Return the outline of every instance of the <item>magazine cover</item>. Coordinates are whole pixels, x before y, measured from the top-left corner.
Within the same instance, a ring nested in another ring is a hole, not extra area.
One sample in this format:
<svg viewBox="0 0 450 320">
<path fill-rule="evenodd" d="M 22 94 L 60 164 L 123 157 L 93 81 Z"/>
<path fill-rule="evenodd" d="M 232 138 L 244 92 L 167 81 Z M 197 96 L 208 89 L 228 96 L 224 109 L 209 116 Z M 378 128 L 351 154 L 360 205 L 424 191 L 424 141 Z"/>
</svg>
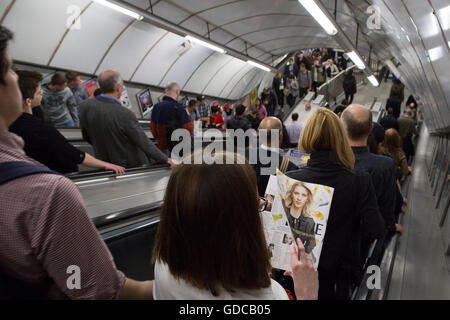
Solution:
<svg viewBox="0 0 450 320">
<path fill-rule="evenodd" d="M 331 204 L 334 191 L 332 187 L 298 181 L 290 178 L 278 171 L 276 176 L 271 176 L 266 190 L 265 197 L 268 202 L 265 210 L 261 214 L 267 243 L 271 258 L 271 263 L 273 268 L 284 270 L 290 270 L 290 246 L 296 238 L 300 238 L 305 247 L 306 252 L 310 254 L 312 258 L 314 267 L 318 267 Z"/>
</svg>

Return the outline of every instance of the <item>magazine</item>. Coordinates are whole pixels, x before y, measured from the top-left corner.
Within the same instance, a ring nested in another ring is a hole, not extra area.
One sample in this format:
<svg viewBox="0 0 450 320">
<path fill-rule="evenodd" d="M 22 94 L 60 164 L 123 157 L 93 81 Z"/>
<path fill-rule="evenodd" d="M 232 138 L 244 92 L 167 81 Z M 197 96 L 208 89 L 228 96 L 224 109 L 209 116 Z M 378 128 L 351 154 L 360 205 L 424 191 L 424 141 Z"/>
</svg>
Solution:
<svg viewBox="0 0 450 320">
<path fill-rule="evenodd" d="M 330 209 L 331 206 L 334 189 L 330 187 L 317 184 L 307 183 L 295 180 L 288 177 L 278 170 L 276 176 L 271 176 L 266 190 L 265 197 L 268 201 L 266 208 L 261 214 L 266 239 L 270 254 L 272 267 L 276 269 L 285 270 L 291 269 L 290 262 L 290 246 L 296 238 L 300 238 L 305 247 L 305 251 L 311 255 L 314 267 L 318 267 Z"/>
</svg>

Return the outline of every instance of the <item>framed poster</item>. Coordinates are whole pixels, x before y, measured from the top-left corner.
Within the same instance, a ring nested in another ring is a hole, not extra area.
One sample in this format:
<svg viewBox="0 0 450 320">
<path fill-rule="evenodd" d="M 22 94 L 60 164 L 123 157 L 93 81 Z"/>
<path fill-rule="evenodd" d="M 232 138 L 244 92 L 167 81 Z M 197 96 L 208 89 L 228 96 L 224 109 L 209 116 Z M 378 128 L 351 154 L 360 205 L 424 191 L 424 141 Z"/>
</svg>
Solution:
<svg viewBox="0 0 450 320">
<path fill-rule="evenodd" d="M 139 108 L 143 119 L 150 119 L 153 103 L 151 95 L 151 92 L 149 88 L 147 88 L 137 94 L 137 99 L 139 104 Z"/>
<path fill-rule="evenodd" d="M 126 86 L 124 84 L 123 89 L 121 99 L 120 99 L 124 107 L 128 108 L 126 109 L 131 109 L 132 107 L 131 101 L 129 97 L 128 91 Z"/>
</svg>

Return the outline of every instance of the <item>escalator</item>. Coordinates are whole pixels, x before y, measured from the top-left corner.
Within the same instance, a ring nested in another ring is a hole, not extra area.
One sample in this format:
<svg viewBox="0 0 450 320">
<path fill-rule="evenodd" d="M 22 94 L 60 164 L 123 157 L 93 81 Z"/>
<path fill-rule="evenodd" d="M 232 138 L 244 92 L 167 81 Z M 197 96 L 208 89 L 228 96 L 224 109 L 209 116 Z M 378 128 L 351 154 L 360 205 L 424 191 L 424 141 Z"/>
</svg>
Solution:
<svg viewBox="0 0 450 320">
<path fill-rule="evenodd" d="M 170 175 L 170 170 L 167 166 L 160 165 L 143 168 L 127 170 L 125 174 L 117 177 L 108 172 L 81 174 L 68 176 L 78 187 L 84 199 L 89 216 L 92 220 L 112 254 L 118 269 L 122 271 L 128 277 L 138 280 L 146 280 L 153 279 L 153 267 L 150 262 L 158 224 L 160 211 L 165 191 Z"/>
</svg>

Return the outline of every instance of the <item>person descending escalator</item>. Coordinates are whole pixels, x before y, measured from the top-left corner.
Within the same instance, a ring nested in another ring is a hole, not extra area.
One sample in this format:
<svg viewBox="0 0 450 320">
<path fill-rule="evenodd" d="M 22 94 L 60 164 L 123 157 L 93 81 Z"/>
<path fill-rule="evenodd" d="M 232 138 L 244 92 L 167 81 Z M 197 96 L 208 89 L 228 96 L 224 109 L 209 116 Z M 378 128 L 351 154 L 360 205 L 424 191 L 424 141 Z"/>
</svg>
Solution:
<svg viewBox="0 0 450 320">
<path fill-rule="evenodd" d="M 81 125 L 83 137 L 87 142 L 92 144 L 96 155 L 99 159 L 119 165 L 128 168 L 134 168 L 149 165 L 151 160 L 155 160 L 162 163 L 167 163 L 173 167 L 176 164 L 164 154 L 158 148 L 146 135 L 133 112 L 124 107 L 120 99 L 122 95 L 124 84 L 120 73 L 112 70 L 108 70 L 100 74 L 98 80 L 102 93 L 97 98 L 86 100 L 80 105 Z M 186 115 L 186 110 L 182 110 Z"/>
<path fill-rule="evenodd" d="M 348 104 L 352 104 L 355 95 L 357 91 L 357 85 L 355 76 L 353 74 L 353 69 L 350 69 L 350 70 L 346 72 L 343 82 L 343 87 L 345 94 L 345 99 L 347 100 Z"/>
<path fill-rule="evenodd" d="M 123 167 L 99 160 L 87 153 L 82 151 L 70 144 L 62 134 L 52 125 L 46 123 L 32 115 L 32 108 L 39 106 L 42 96 L 42 91 L 39 83 L 42 79 L 42 75 L 36 72 L 17 70 L 16 72 L 19 77 L 19 86 L 22 93 L 23 114 L 10 126 L 9 131 L 18 135 L 24 140 L 25 145 L 24 149 L 27 156 L 36 160 L 57 172 L 63 174 L 78 172 L 78 165 L 83 165 L 88 167 L 113 171 L 117 174 L 123 174 L 125 169 Z"/>
</svg>

